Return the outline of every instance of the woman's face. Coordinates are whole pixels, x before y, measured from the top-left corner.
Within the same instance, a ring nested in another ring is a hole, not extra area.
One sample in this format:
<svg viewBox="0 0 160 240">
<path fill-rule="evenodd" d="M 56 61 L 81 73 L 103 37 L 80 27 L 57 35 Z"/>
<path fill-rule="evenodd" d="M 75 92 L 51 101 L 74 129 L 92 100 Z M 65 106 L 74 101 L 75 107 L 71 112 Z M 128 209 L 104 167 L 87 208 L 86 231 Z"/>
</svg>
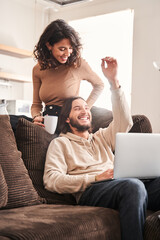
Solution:
<svg viewBox="0 0 160 240">
<path fill-rule="evenodd" d="M 57 43 L 55 43 L 52 47 L 48 42 L 46 45 L 48 48 L 52 53 L 55 59 L 62 64 L 66 63 L 67 61 L 67 60 L 73 51 L 71 44 L 69 39 L 64 39 L 62 40 Z"/>
</svg>

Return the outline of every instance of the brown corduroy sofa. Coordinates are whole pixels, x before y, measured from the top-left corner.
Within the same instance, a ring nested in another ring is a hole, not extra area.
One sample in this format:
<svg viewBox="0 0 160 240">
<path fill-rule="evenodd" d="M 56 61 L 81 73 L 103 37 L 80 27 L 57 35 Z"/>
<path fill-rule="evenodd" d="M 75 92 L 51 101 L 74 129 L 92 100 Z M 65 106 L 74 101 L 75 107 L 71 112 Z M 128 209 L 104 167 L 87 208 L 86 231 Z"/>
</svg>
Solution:
<svg viewBox="0 0 160 240">
<path fill-rule="evenodd" d="M 43 173 L 46 151 L 51 140 L 58 136 L 49 134 L 42 128 L 33 124 L 28 119 L 15 116 L 0 115 L 0 135 L 1 140 L 0 149 L 0 240 L 10 239 L 15 240 L 86 240 L 121 240 L 121 235 L 119 217 L 118 211 L 111 209 L 107 209 L 99 207 L 84 207 L 76 205 L 75 199 L 70 195 L 66 194 L 62 195 L 56 193 L 52 193 L 44 189 L 43 184 Z M 160 212 L 156 212 L 149 215 L 146 221 L 145 230 L 145 240 L 156 240 L 160 239 L 160 221 L 157 216 Z M 112 120 L 112 112 L 100 108 L 92 107 L 93 123 L 93 132 L 99 129 L 99 127 L 107 127 Z M 137 115 L 133 117 L 134 124 L 130 132 L 152 132 L 151 124 L 146 116 Z M 19 120 L 15 130 L 15 118 Z"/>
</svg>

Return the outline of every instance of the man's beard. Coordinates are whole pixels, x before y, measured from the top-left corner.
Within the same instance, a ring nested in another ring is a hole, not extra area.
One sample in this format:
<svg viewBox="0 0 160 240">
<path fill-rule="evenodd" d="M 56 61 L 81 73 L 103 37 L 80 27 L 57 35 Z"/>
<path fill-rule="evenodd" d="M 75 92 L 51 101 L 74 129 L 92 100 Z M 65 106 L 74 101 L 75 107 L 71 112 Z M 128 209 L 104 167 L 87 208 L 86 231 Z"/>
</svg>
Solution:
<svg viewBox="0 0 160 240">
<path fill-rule="evenodd" d="M 81 125 L 75 120 L 72 119 L 74 118 L 70 118 L 70 125 L 78 130 L 78 132 L 85 132 L 85 131 L 90 129 L 91 127 L 91 123 L 90 123 L 86 125 Z"/>
</svg>

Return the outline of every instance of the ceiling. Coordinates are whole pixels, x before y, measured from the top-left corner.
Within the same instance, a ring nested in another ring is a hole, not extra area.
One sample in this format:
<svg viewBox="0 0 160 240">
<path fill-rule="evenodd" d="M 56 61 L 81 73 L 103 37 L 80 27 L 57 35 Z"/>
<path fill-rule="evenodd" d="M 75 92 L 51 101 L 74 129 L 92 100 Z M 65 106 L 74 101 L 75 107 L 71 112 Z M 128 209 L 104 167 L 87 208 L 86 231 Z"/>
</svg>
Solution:
<svg viewBox="0 0 160 240">
<path fill-rule="evenodd" d="M 63 6 L 70 4 L 81 2 L 85 2 L 87 0 L 47 0 L 49 1 L 57 4 Z"/>
</svg>

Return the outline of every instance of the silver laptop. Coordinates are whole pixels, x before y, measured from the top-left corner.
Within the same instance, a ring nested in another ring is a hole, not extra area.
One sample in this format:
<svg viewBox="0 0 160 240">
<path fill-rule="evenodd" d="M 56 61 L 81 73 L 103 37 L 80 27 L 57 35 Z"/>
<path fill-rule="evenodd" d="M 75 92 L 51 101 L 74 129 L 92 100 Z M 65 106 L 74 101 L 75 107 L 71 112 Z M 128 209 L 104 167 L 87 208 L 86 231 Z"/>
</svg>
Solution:
<svg viewBox="0 0 160 240">
<path fill-rule="evenodd" d="M 158 177 L 160 176 L 160 134 L 148 133 L 117 133 L 116 136 L 115 157 L 114 168 L 114 178 L 135 177 L 141 179 L 149 179 L 153 178 Z"/>
</svg>

